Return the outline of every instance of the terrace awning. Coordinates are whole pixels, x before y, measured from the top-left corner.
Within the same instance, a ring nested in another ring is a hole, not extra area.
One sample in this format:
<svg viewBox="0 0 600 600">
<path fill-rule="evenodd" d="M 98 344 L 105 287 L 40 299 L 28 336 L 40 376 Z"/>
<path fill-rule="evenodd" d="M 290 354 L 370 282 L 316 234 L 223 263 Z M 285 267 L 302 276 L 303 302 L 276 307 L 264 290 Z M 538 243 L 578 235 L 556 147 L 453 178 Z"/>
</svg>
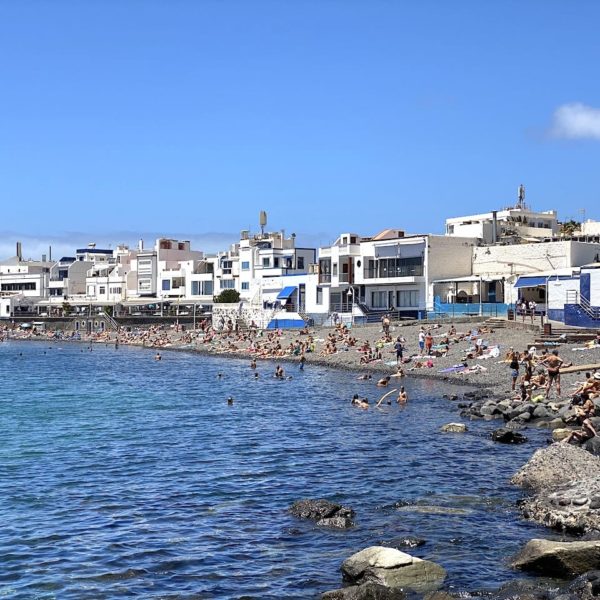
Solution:
<svg viewBox="0 0 600 600">
<path fill-rule="evenodd" d="M 297 286 L 287 286 L 281 290 L 277 296 L 276 300 L 285 300 L 289 299 L 297 288 L 295 287 Z"/>
<path fill-rule="evenodd" d="M 519 277 L 514 286 L 516 288 L 530 287 L 534 287 L 546 285 L 547 277 L 541 276 L 523 276 Z"/>
</svg>

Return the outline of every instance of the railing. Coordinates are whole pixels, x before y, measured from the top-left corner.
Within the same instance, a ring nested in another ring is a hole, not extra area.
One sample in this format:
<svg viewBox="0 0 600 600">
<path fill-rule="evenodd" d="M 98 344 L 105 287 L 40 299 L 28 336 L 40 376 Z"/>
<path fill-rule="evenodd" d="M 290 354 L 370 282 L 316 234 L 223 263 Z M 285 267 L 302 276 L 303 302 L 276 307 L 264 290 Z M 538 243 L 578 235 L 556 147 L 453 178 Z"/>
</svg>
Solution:
<svg viewBox="0 0 600 600">
<path fill-rule="evenodd" d="M 351 275 L 348 273 L 340 273 L 339 276 L 339 282 L 342 283 L 353 283 Z"/>
<path fill-rule="evenodd" d="M 331 281 L 331 274 L 329 273 L 320 273 L 319 276 L 319 283 L 330 283 Z"/>
<path fill-rule="evenodd" d="M 591 306 L 589 300 L 582 296 L 575 290 L 568 290 L 566 300 L 567 298 L 567 304 L 574 304 L 580 306 L 583 311 L 594 320 L 600 320 L 600 308 Z"/>
<path fill-rule="evenodd" d="M 383 278 L 410 277 L 423 276 L 423 265 L 416 265 L 414 266 L 398 267 L 395 269 L 388 269 L 366 268 L 364 270 L 364 279 Z"/>
</svg>

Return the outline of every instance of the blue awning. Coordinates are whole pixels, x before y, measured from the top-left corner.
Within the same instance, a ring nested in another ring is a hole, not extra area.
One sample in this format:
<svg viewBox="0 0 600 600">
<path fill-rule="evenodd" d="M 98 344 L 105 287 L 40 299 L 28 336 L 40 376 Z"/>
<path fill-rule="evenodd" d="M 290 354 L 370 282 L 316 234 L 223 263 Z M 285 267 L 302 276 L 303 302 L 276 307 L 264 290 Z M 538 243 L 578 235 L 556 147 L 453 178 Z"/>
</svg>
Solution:
<svg viewBox="0 0 600 600">
<path fill-rule="evenodd" d="M 529 277 L 523 276 L 519 277 L 514 287 L 517 288 L 530 287 L 534 287 L 546 285 L 547 277 L 539 276 L 531 276 Z"/>
<path fill-rule="evenodd" d="M 277 296 L 277 300 L 289 299 L 296 289 L 297 289 L 296 286 L 287 286 L 281 290 Z"/>
</svg>

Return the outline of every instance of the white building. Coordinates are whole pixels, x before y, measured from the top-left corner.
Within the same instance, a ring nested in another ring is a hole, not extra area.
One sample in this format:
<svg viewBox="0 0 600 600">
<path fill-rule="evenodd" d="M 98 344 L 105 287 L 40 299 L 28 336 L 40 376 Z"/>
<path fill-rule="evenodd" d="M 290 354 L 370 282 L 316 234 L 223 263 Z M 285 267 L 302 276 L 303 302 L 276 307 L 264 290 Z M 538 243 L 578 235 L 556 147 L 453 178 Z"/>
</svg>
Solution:
<svg viewBox="0 0 600 600">
<path fill-rule="evenodd" d="M 556 211 L 537 212 L 523 208 L 516 207 L 479 214 L 446 219 L 446 236 L 470 237 L 479 239 L 483 244 L 508 243 L 518 240 L 536 240 L 550 239 L 557 236 L 559 232 L 559 228 Z"/>
<path fill-rule="evenodd" d="M 315 296 L 317 305 L 327 311 L 343 313 L 354 312 L 357 305 L 363 313 L 396 310 L 407 317 L 421 317 L 434 308 L 433 283 L 438 278 L 471 275 L 472 252 L 476 239 L 423 234 L 419 235 L 406 235 L 402 230 L 386 229 L 370 239 L 351 233 L 342 234 L 331 247 L 319 249 L 318 270 L 318 285 Z"/>
</svg>

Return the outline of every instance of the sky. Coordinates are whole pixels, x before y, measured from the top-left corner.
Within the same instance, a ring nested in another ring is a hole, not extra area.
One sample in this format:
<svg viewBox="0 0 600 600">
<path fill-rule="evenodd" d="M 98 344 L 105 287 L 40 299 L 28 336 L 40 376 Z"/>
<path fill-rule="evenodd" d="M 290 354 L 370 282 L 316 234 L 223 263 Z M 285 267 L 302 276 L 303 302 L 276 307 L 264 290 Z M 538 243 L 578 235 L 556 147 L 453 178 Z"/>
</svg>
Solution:
<svg viewBox="0 0 600 600">
<path fill-rule="evenodd" d="M 369 236 L 389 226 L 413 233 L 443 232 L 445 218 L 488 211 L 515 203 L 519 183 L 525 184 L 528 204 L 536 210 L 558 210 L 560 219 L 600 218 L 600 35 L 600 5 L 597 1 L 345 0 L 162 0 L 5 0 L 0 5 L 0 258 L 14 255 L 14 241 L 22 239 L 25 255 L 38 255 L 53 243 L 54 255 L 92 240 L 102 246 L 163 236 L 191 239 L 198 250 L 216 251 L 237 240 L 241 229 L 257 230 L 259 210 L 267 210 L 270 229 L 296 233 L 302 245 L 328 245 L 343 231 Z"/>
</svg>

